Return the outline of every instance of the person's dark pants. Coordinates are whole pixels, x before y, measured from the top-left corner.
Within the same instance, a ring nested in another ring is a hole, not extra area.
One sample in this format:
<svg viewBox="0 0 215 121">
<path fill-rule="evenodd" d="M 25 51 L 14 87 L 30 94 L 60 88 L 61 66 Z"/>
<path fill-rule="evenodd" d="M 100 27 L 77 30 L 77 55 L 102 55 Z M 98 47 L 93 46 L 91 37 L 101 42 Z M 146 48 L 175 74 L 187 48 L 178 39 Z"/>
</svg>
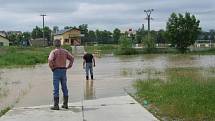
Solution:
<svg viewBox="0 0 215 121">
<path fill-rule="evenodd" d="M 68 96 L 67 80 L 66 73 L 66 69 L 55 69 L 53 72 L 53 84 L 54 88 L 53 93 L 54 97 L 59 97 L 59 83 L 61 83 L 62 90 L 64 98 L 66 96 Z"/>
</svg>

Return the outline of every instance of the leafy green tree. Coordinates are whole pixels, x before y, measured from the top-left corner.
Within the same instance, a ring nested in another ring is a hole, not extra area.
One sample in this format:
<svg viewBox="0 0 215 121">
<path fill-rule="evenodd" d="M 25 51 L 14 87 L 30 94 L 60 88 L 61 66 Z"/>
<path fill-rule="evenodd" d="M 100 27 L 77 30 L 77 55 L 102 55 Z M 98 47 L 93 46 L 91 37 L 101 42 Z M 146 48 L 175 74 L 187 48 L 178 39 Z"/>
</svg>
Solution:
<svg viewBox="0 0 215 121">
<path fill-rule="evenodd" d="M 43 28 L 41 28 L 37 26 L 36 26 L 33 30 L 31 34 L 31 37 L 34 39 L 39 38 L 43 38 Z M 47 26 L 45 26 L 44 29 L 44 34 L 45 38 L 49 41 L 51 41 L 51 32 L 52 32 L 50 28 Z"/>
<path fill-rule="evenodd" d="M 89 30 L 89 37 L 88 35 L 89 39 L 90 42 L 95 42 L 96 40 L 96 35 L 94 31 L 93 30 Z"/>
<path fill-rule="evenodd" d="M 80 39 L 83 41 L 82 43 L 88 42 L 89 40 L 88 35 L 89 37 L 88 30 L 88 25 L 87 24 L 83 24 L 79 26 L 78 29 L 80 29 L 82 35 L 83 34 L 85 36 Z"/>
<path fill-rule="evenodd" d="M 113 39 L 112 34 L 111 32 L 106 30 L 102 31 L 96 30 L 96 41 L 102 44 L 109 44 L 113 43 Z"/>
<path fill-rule="evenodd" d="M 137 54 L 137 51 L 133 48 L 132 47 L 132 42 L 131 38 L 129 38 L 125 36 L 121 36 L 119 41 L 120 43 L 119 50 L 118 48 L 117 54 L 124 55 L 128 55 Z"/>
<path fill-rule="evenodd" d="M 96 42 L 98 42 L 102 41 L 101 32 L 97 29 L 95 33 L 96 35 Z"/>
<path fill-rule="evenodd" d="M 23 40 L 23 34 L 17 34 L 16 38 L 16 42 L 14 42 L 18 45 L 21 45 Z"/>
<path fill-rule="evenodd" d="M 120 40 L 120 48 L 123 49 L 132 48 L 132 42 L 130 38 L 126 37 L 121 37 Z"/>
<path fill-rule="evenodd" d="M 190 45 L 194 44 L 201 29 L 199 26 L 200 21 L 196 19 L 194 15 L 190 15 L 190 13 L 185 13 L 184 17 L 183 15 L 179 13 L 178 16 L 176 13 L 172 13 L 167 23 L 166 29 L 167 31 L 168 38 L 171 44 L 177 48 L 180 52 L 184 53 Z"/>
<path fill-rule="evenodd" d="M 11 34 L 7 36 L 7 37 L 12 45 L 15 45 L 16 43 L 15 44 L 16 40 L 16 34 Z"/>
<path fill-rule="evenodd" d="M 139 44 L 143 42 L 144 36 L 147 36 L 147 31 L 144 30 L 144 24 L 142 27 L 137 30 L 136 34 L 136 38 L 135 39 L 137 44 Z"/>
<path fill-rule="evenodd" d="M 46 26 L 44 28 L 44 34 L 45 38 L 49 41 L 51 41 L 51 32 L 52 32 L 50 28 Z"/>
<path fill-rule="evenodd" d="M 105 30 L 101 32 L 102 38 L 102 43 L 105 44 L 109 44 L 113 43 L 112 34 L 110 31 Z"/>
<path fill-rule="evenodd" d="M 166 32 L 165 31 L 161 29 L 161 31 L 160 29 L 157 33 L 157 43 L 166 43 L 167 38 L 166 37 Z"/>
<path fill-rule="evenodd" d="M 33 39 L 38 38 L 42 38 L 43 36 L 43 32 L 41 28 L 37 26 L 36 26 L 33 30 L 31 35 Z"/>
<path fill-rule="evenodd" d="M 58 26 L 54 26 L 53 29 L 53 33 L 57 33 L 59 31 L 59 27 Z"/>
<path fill-rule="evenodd" d="M 23 39 L 26 40 L 30 40 L 31 38 L 31 33 L 29 32 L 23 32 Z"/>
<path fill-rule="evenodd" d="M 144 36 L 143 41 L 144 45 L 148 52 L 149 51 L 150 53 L 151 50 L 155 48 L 155 36 L 149 36 L 149 39 L 148 36 Z"/>
<path fill-rule="evenodd" d="M 115 29 L 114 29 L 113 33 L 113 37 L 114 43 L 118 43 L 121 36 L 121 31 L 117 28 Z"/>
</svg>

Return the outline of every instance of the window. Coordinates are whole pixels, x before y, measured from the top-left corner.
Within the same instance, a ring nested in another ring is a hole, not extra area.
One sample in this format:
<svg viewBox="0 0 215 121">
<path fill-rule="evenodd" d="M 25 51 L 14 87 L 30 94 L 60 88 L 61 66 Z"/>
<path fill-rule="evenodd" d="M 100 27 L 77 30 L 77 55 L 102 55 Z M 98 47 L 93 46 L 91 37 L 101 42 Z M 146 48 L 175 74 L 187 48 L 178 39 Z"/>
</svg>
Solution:
<svg viewBox="0 0 215 121">
<path fill-rule="evenodd" d="M 2 42 L 0 42 L 0 46 L 3 46 L 5 44 Z"/>
<path fill-rule="evenodd" d="M 65 39 L 64 41 L 65 43 L 69 43 L 69 39 Z"/>
</svg>

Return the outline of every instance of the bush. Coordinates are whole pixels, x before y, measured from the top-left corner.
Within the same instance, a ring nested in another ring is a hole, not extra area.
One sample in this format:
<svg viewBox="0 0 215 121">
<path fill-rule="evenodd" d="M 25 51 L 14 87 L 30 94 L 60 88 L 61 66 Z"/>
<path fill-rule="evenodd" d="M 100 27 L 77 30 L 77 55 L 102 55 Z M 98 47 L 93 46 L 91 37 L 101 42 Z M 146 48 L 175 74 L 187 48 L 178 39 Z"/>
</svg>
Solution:
<svg viewBox="0 0 215 121">
<path fill-rule="evenodd" d="M 118 49 L 116 52 L 115 50 L 115 54 L 120 55 L 134 55 L 139 53 L 133 48 L 128 48 L 121 50 L 122 49 Z"/>
<path fill-rule="evenodd" d="M 120 41 L 120 49 L 123 49 L 132 48 L 132 40 L 129 38 L 125 37 L 121 37 L 119 41 Z"/>
<path fill-rule="evenodd" d="M 115 54 L 120 55 L 131 55 L 138 54 L 136 50 L 133 48 L 132 47 L 132 43 L 131 39 L 130 39 L 126 37 L 121 37 L 119 41 L 120 41 L 120 45 L 119 48 L 115 53 Z"/>
</svg>

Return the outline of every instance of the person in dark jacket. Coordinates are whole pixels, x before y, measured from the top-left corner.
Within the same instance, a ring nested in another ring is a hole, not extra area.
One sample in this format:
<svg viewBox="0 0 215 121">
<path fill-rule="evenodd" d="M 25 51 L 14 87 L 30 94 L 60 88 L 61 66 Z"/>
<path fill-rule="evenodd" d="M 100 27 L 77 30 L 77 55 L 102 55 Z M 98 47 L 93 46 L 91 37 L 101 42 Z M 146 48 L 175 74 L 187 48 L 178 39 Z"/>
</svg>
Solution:
<svg viewBox="0 0 215 121">
<path fill-rule="evenodd" d="M 95 60 L 94 56 L 90 53 L 85 52 L 84 56 L 83 57 L 83 68 L 85 69 L 86 75 L 86 80 L 89 80 L 89 71 L 90 73 L 91 79 L 93 80 L 94 79 L 93 76 L 93 67 L 95 67 Z"/>
</svg>

